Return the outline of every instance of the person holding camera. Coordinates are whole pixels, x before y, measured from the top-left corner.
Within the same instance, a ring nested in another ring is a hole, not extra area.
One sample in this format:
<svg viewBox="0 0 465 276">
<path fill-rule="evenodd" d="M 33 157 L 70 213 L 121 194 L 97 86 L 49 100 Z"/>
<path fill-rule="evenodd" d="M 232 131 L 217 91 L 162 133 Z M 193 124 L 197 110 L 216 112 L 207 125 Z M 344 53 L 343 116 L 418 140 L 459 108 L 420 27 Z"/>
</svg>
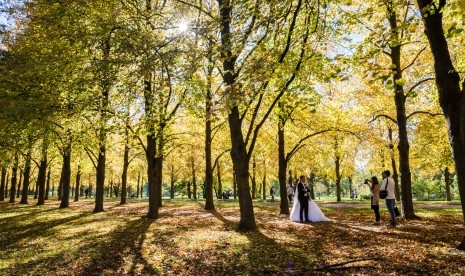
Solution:
<svg viewBox="0 0 465 276">
<path fill-rule="evenodd" d="M 375 221 L 374 225 L 380 225 L 380 221 L 379 202 L 379 195 L 380 187 L 379 182 L 376 176 L 374 176 L 370 179 L 366 179 L 364 183 L 365 184 L 369 186 L 371 194 L 372 194 L 371 199 L 371 208 L 374 212 L 375 214 Z"/>
<path fill-rule="evenodd" d="M 382 197 L 380 198 L 384 198 L 389 212 L 391 217 L 391 222 L 390 226 L 387 227 L 390 228 L 396 228 L 396 224 L 395 201 L 395 184 L 393 180 L 390 176 L 390 172 L 389 170 L 385 170 L 382 174 L 383 178 L 382 184 L 380 190 L 380 192 L 386 191 Z"/>
</svg>

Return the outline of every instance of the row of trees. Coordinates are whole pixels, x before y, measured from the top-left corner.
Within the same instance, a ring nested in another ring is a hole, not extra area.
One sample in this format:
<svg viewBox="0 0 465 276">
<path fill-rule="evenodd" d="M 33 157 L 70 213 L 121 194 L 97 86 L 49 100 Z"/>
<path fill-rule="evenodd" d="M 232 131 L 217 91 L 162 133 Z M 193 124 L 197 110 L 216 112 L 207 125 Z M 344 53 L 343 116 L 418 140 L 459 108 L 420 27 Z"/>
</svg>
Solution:
<svg viewBox="0 0 465 276">
<path fill-rule="evenodd" d="M 15 24 L 2 33 L 1 72 L 1 114 L 2 180 L 4 184 L 7 168 L 11 169 L 11 188 L 17 187 L 18 170 L 22 171 L 24 204 L 33 169 L 36 164 L 39 205 L 44 203 L 48 168 L 59 172 L 61 207 L 68 208 L 72 171 L 95 176 L 95 212 L 103 211 L 105 182 L 119 174 L 123 195 L 127 195 L 128 181 L 145 169 L 148 184 L 149 202 L 148 217 L 157 219 L 161 201 L 163 179 L 169 179 L 172 186 L 180 179 L 189 179 L 194 188 L 199 178 L 205 179 L 206 209 L 214 210 L 213 187 L 222 190 L 222 182 L 230 183 L 238 194 L 241 217 L 239 230 L 256 229 L 252 200 L 273 176 L 278 178 L 281 194 L 286 192 L 286 172 L 291 164 L 294 171 L 334 180 L 337 199 L 341 199 L 341 181 L 344 176 L 356 182 L 384 168 L 392 168 L 397 190 L 407 219 L 415 219 L 412 197 L 412 167 L 423 175 L 431 176 L 443 171 L 446 176 L 446 190 L 450 183 L 448 174 L 455 173 L 465 217 L 465 154 L 463 85 L 457 69 L 463 62 L 452 60 L 450 51 L 459 52 L 462 45 L 463 2 L 392 0 L 372 2 L 294 0 L 282 1 L 164 1 L 138 0 L 122 1 L 106 0 L 95 2 L 71 0 L 56 2 L 36 0 L 8 6 Z M 287 198 L 281 195 L 281 214 L 289 214 Z M 450 147 L 444 144 L 449 137 Z"/>
</svg>

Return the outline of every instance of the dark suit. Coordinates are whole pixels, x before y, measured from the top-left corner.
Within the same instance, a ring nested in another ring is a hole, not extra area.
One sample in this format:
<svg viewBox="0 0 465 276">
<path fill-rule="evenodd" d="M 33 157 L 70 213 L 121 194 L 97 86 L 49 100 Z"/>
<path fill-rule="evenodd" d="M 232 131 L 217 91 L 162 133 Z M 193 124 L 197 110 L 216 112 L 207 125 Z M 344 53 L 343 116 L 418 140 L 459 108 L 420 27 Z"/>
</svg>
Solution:
<svg viewBox="0 0 465 276">
<path fill-rule="evenodd" d="M 303 213 L 305 213 L 305 221 L 309 221 L 308 214 L 308 205 L 309 205 L 308 201 L 309 201 L 307 193 L 303 184 L 299 180 L 299 182 L 297 185 L 297 191 L 298 189 L 297 195 L 300 205 L 300 220 L 303 221 Z"/>
</svg>

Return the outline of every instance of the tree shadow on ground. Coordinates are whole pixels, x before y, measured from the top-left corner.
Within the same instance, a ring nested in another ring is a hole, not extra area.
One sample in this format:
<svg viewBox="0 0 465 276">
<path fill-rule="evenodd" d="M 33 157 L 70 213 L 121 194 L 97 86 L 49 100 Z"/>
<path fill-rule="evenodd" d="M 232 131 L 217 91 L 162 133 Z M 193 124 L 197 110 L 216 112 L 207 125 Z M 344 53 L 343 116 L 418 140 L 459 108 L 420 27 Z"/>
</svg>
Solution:
<svg viewBox="0 0 465 276">
<path fill-rule="evenodd" d="M 160 273 L 148 263 L 143 256 L 142 251 L 143 244 L 146 237 L 146 233 L 153 221 L 143 217 L 128 222 L 124 225 L 115 229 L 104 237 L 97 238 L 80 249 L 81 252 L 92 252 L 92 254 L 86 254 L 92 258 L 88 263 L 79 273 L 82 275 L 101 275 L 106 273 L 136 275 L 140 274 L 149 275 Z M 128 256 L 132 258 L 129 270 L 125 271 L 122 270 Z M 141 269 L 136 271 L 138 265 L 142 265 Z"/>
<path fill-rule="evenodd" d="M 74 221 L 91 215 L 91 213 L 83 213 L 67 217 L 59 219 L 46 221 L 38 221 L 36 225 L 26 224 L 20 227 L 16 227 L 14 219 L 10 221 L 9 220 L 7 225 L 2 225 L 2 230 L 5 234 L 0 237 L 0 247 L 6 248 L 15 244 L 23 239 L 31 237 L 47 237 L 53 235 L 55 232 L 54 227 Z M 24 216 L 21 220 L 25 219 Z"/>
</svg>

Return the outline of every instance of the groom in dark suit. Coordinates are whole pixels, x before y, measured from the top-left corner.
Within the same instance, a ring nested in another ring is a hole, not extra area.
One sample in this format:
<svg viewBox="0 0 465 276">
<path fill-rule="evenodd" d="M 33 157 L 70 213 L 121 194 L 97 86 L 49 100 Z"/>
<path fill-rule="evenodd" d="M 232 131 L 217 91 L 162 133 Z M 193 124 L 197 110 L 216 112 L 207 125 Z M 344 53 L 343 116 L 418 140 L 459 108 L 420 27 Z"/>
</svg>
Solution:
<svg viewBox="0 0 465 276">
<path fill-rule="evenodd" d="M 306 188 L 305 188 L 304 184 L 306 180 L 305 176 L 301 175 L 299 181 L 297 185 L 298 194 L 298 198 L 300 205 L 300 221 L 304 223 L 303 217 L 303 213 L 305 213 L 305 222 L 309 222 L 308 214 L 308 210 L 309 200 Z"/>
</svg>

